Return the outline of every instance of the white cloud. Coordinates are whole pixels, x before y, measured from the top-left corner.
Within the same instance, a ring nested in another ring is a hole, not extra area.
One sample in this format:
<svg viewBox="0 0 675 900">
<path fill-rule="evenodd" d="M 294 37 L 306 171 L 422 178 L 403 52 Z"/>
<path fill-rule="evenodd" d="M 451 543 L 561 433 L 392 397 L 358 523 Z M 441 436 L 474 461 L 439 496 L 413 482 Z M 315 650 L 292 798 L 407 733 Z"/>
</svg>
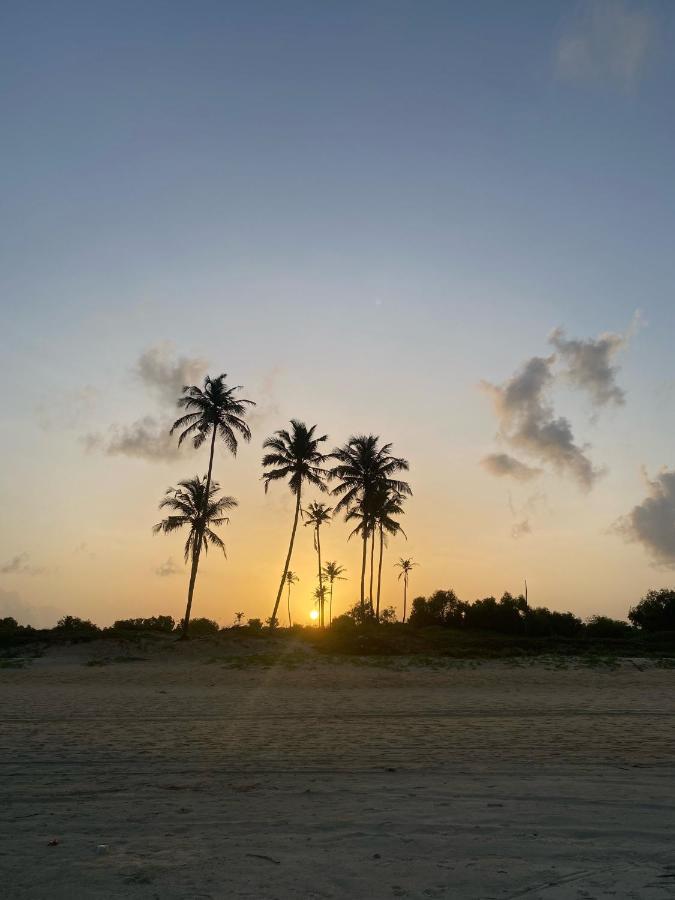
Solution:
<svg viewBox="0 0 675 900">
<path fill-rule="evenodd" d="M 579 11 L 561 37 L 556 48 L 555 61 L 556 70 L 559 77 L 570 82 L 582 84 L 612 84 L 626 92 L 634 90 L 638 82 L 646 61 L 656 33 L 656 24 L 653 14 L 645 8 L 619 0 L 588 0 L 579 7 Z"/>
</svg>

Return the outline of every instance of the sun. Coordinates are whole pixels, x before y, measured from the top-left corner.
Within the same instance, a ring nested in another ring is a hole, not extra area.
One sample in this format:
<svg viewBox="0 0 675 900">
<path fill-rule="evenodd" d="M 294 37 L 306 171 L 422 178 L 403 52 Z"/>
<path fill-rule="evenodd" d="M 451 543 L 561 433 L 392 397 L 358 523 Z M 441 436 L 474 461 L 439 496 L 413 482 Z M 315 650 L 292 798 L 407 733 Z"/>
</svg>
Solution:
<svg viewBox="0 0 675 900">
<path fill-rule="evenodd" d="M 316 610 L 312 610 L 309 615 L 312 620 L 317 620 L 319 617 L 319 612 Z"/>
</svg>

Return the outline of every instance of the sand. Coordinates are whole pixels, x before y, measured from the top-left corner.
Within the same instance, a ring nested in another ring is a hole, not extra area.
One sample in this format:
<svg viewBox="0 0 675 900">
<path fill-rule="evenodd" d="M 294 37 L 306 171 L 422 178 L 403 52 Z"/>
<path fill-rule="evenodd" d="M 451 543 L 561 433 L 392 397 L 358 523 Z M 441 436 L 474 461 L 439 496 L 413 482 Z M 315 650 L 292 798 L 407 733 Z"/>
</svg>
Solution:
<svg viewBox="0 0 675 900">
<path fill-rule="evenodd" d="M 282 665 L 231 669 L 209 651 L 184 646 L 135 661 L 88 666 L 86 660 L 103 652 L 86 646 L 49 654 L 20 669 L 1 669 L 0 895 L 4 898 L 453 898 L 637 898 L 675 898 L 675 671 L 638 661 L 611 667 L 455 663 L 438 669 L 317 662 L 290 669 Z"/>
</svg>

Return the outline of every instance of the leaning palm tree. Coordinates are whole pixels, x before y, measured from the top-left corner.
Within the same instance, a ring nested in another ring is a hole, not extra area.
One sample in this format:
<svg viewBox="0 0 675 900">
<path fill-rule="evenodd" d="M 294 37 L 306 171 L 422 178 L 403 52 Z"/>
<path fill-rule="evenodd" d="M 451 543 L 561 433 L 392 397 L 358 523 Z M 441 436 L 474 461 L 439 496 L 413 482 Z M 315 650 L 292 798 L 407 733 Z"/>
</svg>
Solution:
<svg viewBox="0 0 675 900">
<path fill-rule="evenodd" d="M 333 585 L 335 580 L 346 580 L 341 574 L 347 570 L 335 561 L 327 561 L 324 567 L 323 572 L 324 577 L 328 579 L 329 585 L 329 625 L 332 624 L 332 612 L 333 590 Z"/>
<path fill-rule="evenodd" d="M 320 531 L 321 525 L 329 523 L 331 518 L 332 509 L 324 503 L 318 502 L 312 502 L 304 512 L 307 518 L 305 522 L 305 526 L 312 526 L 314 539 L 314 547 L 317 552 L 318 560 L 318 570 L 319 590 L 323 593 L 323 574 L 321 558 L 321 554 Z M 322 629 L 325 625 L 324 616 L 324 603 L 322 602 L 320 608 L 320 626 Z"/>
<path fill-rule="evenodd" d="M 319 451 L 319 445 L 328 439 L 326 435 L 315 437 L 315 425 L 308 428 L 306 424 L 295 420 L 291 420 L 291 430 L 279 430 L 264 442 L 263 447 L 269 452 L 264 455 L 262 462 L 263 467 L 269 470 L 262 475 L 266 493 L 272 481 L 287 478 L 291 491 L 296 497 L 294 518 L 289 547 L 271 619 L 273 626 L 276 622 L 277 613 L 287 573 L 290 565 L 298 520 L 301 509 L 301 495 L 304 482 L 317 486 L 322 491 L 326 490 L 325 482 L 326 472 L 322 467 L 327 457 Z"/>
<path fill-rule="evenodd" d="M 404 496 L 413 494 L 408 483 L 392 477 L 409 468 L 407 460 L 392 456 L 390 442 L 379 447 L 379 437 L 372 435 L 360 435 L 351 437 L 343 447 L 336 448 L 331 454 L 336 463 L 328 473 L 330 479 L 337 479 L 339 483 L 332 490 L 333 495 L 339 498 L 334 511 L 348 513 L 358 511 L 361 522 L 355 531 L 359 532 L 363 542 L 360 593 L 361 615 L 366 616 L 365 601 L 365 578 L 368 537 L 372 535 L 373 523 L 372 502 L 376 489 L 386 489 Z"/>
<path fill-rule="evenodd" d="M 288 591 L 287 596 L 287 603 L 289 627 L 290 629 L 292 627 L 291 610 L 290 602 L 292 585 L 298 582 L 299 580 L 298 576 L 293 572 L 289 570 L 286 574 L 286 582 Z"/>
<path fill-rule="evenodd" d="M 238 505 L 236 499 L 230 496 L 217 497 L 220 490 L 218 483 L 213 480 L 209 485 L 206 477 L 197 476 L 179 482 L 177 488 L 169 488 L 158 508 L 171 510 L 171 514 L 153 527 L 153 533 L 163 533 L 168 534 L 189 525 L 189 530 L 184 549 L 185 563 L 191 556 L 192 562 L 188 605 L 183 622 L 183 635 L 187 634 L 187 625 L 190 616 L 192 595 L 196 576 L 200 552 L 202 547 L 207 554 L 209 544 L 217 547 L 225 554 L 225 546 L 222 540 L 212 529 L 230 521 L 223 513 Z"/>
<path fill-rule="evenodd" d="M 401 524 L 393 517 L 403 515 L 402 496 L 396 492 L 384 489 L 376 491 L 373 504 L 375 524 L 379 533 L 379 554 L 377 584 L 377 593 L 375 617 L 379 622 L 383 555 L 384 548 L 387 544 L 386 535 L 394 536 L 400 533 L 407 538 Z"/>
<path fill-rule="evenodd" d="M 404 602 L 402 622 L 405 624 L 407 608 L 407 593 L 409 574 L 414 566 L 420 565 L 409 558 L 400 558 L 399 562 L 394 565 L 401 570 L 398 577 L 398 580 L 404 579 Z"/>
<path fill-rule="evenodd" d="M 215 378 L 205 377 L 203 388 L 196 386 L 185 386 L 177 404 L 187 412 L 175 421 L 169 433 L 179 432 L 179 447 L 187 437 L 192 437 L 193 445 L 197 450 L 210 435 L 210 453 L 203 502 L 209 498 L 216 438 L 220 437 L 232 454 L 236 455 L 239 436 L 248 442 L 251 437 L 250 429 L 244 419 L 249 407 L 256 403 L 235 396 L 242 386 L 228 387 L 225 382 L 227 375 L 221 374 Z M 183 622 L 182 636 L 187 637 L 202 540 L 196 540 L 188 591 L 186 613 Z M 205 527 L 205 520 L 200 527 Z"/>
</svg>

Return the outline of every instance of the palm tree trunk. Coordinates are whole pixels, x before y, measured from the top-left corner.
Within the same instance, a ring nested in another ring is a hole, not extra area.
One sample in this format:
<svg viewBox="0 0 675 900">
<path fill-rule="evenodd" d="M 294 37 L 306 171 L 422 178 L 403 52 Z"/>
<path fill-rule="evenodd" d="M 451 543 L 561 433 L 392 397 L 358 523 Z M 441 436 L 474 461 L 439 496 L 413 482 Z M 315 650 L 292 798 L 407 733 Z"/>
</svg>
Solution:
<svg viewBox="0 0 675 900">
<path fill-rule="evenodd" d="M 407 572 L 404 577 L 404 599 L 403 620 L 404 624 L 406 619 L 407 605 Z"/>
<path fill-rule="evenodd" d="M 288 586 L 288 590 L 287 603 L 288 613 L 289 629 L 292 625 L 290 606 L 291 583 L 289 581 Z"/>
<path fill-rule="evenodd" d="M 364 528 L 363 541 L 362 566 L 361 570 L 360 593 L 360 601 L 362 618 L 365 623 L 366 614 L 365 611 L 365 577 L 367 554 L 367 533 Z"/>
<path fill-rule="evenodd" d="M 318 560 L 319 593 L 320 615 L 320 626 L 323 630 L 325 624 L 324 619 L 324 601 L 322 575 L 321 557 L 320 536 L 320 528 L 317 524 L 316 532 L 316 536 Z"/>
<path fill-rule="evenodd" d="M 330 588 L 329 609 L 329 628 L 332 624 L 332 610 L 333 588 L 333 581 L 331 578 L 330 584 Z"/>
<path fill-rule="evenodd" d="M 375 528 L 373 524 L 371 535 L 370 562 L 370 571 L 369 594 L 369 599 L 371 615 L 375 615 L 375 611 L 373 601 L 373 590 L 374 568 L 374 552 Z"/>
<path fill-rule="evenodd" d="M 202 542 L 206 521 L 212 473 L 216 434 L 216 428 L 214 424 L 210 448 L 209 463 L 203 503 L 201 520 L 198 527 L 193 548 L 192 563 L 185 616 L 184 617 L 181 638 L 187 638 L 192 604 Z"/>
<path fill-rule="evenodd" d="M 286 577 L 290 564 L 298 521 L 300 509 L 301 495 L 301 490 L 299 489 L 297 495 L 296 505 L 293 525 L 289 548 L 273 611 L 271 619 L 271 627 L 275 627 L 276 621 L 277 613 Z"/>
<path fill-rule="evenodd" d="M 381 524 L 380 526 L 379 557 L 378 569 L 377 588 L 376 619 L 379 623 L 380 611 L 381 582 L 383 555 L 383 529 Z"/>
</svg>

